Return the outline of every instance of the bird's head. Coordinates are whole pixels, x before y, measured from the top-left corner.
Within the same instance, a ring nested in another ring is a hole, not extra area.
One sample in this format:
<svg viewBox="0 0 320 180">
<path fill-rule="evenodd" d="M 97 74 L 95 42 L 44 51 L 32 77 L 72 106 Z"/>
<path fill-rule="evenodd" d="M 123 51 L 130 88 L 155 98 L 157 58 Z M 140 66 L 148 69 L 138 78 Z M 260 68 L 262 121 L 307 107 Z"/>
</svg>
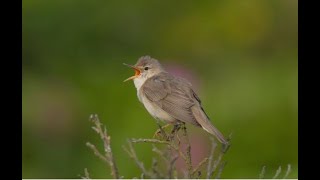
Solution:
<svg viewBox="0 0 320 180">
<path fill-rule="evenodd" d="M 130 77 L 123 82 L 125 82 L 129 80 L 142 79 L 140 80 L 144 79 L 145 80 L 159 73 L 164 71 L 163 67 L 161 65 L 158 61 L 159 60 L 154 59 L 149 56 L 144 56 L 140 58 L 139 58 L 138 62 L 134 65 L 130 65 L 123 63 L 125 65 L 135 70 L 135 75 Z"/>
</svg>

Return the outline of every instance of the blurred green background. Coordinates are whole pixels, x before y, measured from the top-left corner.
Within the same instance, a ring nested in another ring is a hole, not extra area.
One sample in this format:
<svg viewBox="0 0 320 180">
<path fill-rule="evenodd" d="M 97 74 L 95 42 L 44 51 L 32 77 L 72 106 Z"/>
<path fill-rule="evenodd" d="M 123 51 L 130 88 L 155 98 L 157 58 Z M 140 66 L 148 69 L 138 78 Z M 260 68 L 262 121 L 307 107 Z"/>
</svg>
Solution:
<svg viewBox="0 0 320 180">
<path fill-rule="evenodd" d="M 138 0 L 134 1 L 114 0 L 95 0 L 91 1 L 79 0 L 24 0 L 22 9 L 23 15 L 22 42 L 23 68 L 23 133 L 23 178 L 79 178 L 78 174 L 83 174 L 83 169 L 87 168 L 93 178 L 111 178 L 109 170 L 84 144 L 88 141 L 101 145 L 98 137 L 91 129 L 91 124 L 88 120 L 90 114 L 97 113 L 112 137 L 112 146 L 120 172 L 125 178 L 139 177 L 138 169 L 122 148 L 128 138 L 134 137 L 151 138 L 157 127 L 154 121 L 137 99 L 136 90 L 132 82 L 123 83 L 122 81 L 133 74 L 133 71 L 122 65 L 123 62 L 134 64 L 140 56 L 149 55 L 161 61 L 170 72 L 185 77 L 192 82 L 202 101 L 204 108 L 214 123 L 226 136 L 232 132 L 232 145 L 225 158 L 228 162 L 222 174 L 222 178 L 258 178 L 262 167 L 266 165 L 266 176 L 271 179 L 280 165 L 284 170 L 288 164 L 292 164 L 292 171 L 288 178 L 297 178 L 298 111 L 297 88 L 298 81 L 297 54 L 297 0 L 193 1 Z M 190 127 L 193 139 L 200 144 L 195 156 L 203 157 L 208 151 L 208 135 L 199 129 Z M 151 164 L 151 146 L 142 145 L 137 148 L 137 153 L 147 166 Z"/>
</svg>

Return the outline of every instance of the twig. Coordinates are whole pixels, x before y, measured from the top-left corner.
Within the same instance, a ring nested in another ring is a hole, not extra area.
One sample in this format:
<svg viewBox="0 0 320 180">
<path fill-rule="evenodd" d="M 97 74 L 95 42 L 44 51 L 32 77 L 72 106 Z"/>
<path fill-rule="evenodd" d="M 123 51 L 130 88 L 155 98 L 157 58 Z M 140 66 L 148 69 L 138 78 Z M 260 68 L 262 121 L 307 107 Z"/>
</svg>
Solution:
<svg viewBox="0 0 320 180">
<path fill-rule="evenodd" d="M 86 143 L 86 144 L 91 150 L 92 148 L 92 150 L 96 156 L 100 158 L 102 160 L 106 162 L 107 162 L 107 160 L 105 156 L 103 156 L 95 146 L 96 145 L 94 145 L 89 142 Z"/>
<path fill-rule="evenodd" d="M 274 175 L 273 179 L 276 179 L 279 175 L 281 172 L 281 167 L 280 165 L 276 172 L 275 177 Z"/>
<path fill-rule="evenodd" d="M 205 178 L 210 179 L 211 175 L 212 175 L 211 172 L 213 156 L 215 151 L 215 149 L 217 145 L 213 139 L 211 137 L 212 145 L 210 153 L 209 160 L 207 167 L 207 177 Z"/>
<path fill-rule="evenodd" d="M 137 166 L 138 166 L 145 176 L 150 176 L 148 177 L 153 178 L 153 174 L 147 171 L 144 166 L 143 162 L 140 162 L 133 147 L 132 143 L 129 139 L 127 142 L 128 142 L 129 149 L 127 149 L 124 145 L 123 148 L 128 154 L 135 162 Z"/>
<path fill-rule="evenodd" d="M 201 178 L 202 175 L 201 170 L 203 166 L 207 163 L 207 178 L 211 178 L 215 171 L 219 168 L 216 178 L 220 178 L 223 169 L 227 162 L 221 162 L 223 156 L 228 149 L 230 144 L 222 145 L 222 153 L 220 153 L 218 157 L 214 162 L 215 150 L 217 145 L 213 139 L 212 142 L 212 147 L 210 152 L 210 156 L 205 158 L 193 169 L 191 151 L 191 146 L 187 131 L 186 125 L 183 123 L 175 125 L 171 132 L 167 134 L 159 124 L 162 139 L 153 139 L 133 138 L 128 140 L 128 145 L 122 147 L 134 161 L 141 172 L 140 179 L 149 178 L 173 178 L 178 179 L 178 174 L 175 166 L 178 158 L 181 157 L 185 162 L 185 168 L 182 172 L 184 173 L 184 177 L 189 179 L 194 178 Z M 95 124 L 92 128 L 100 137 L 103 143 L 104 153 L 101 153 L 96 146 L 88 142 L 86 144 L 96 156 L 109 165 L 111 170 L 111 174 L 114 179 L 122 178 L 124 177 L 119 177 L 118 171 L 110 145 L 110 138 L 104 125 L 100 121 L 97 115 L 91 115 L 90 120 Z M 148 143 L 152 144 L 152 150 L 160 156 L 164 160 L 166 169 L 165 172 L 161 171 L 163 167 L 158 165 L 158 160 L 162 160 L 158 157 L 153 159 L 151 168 L 145 168 L 143 161 L 139 161 L 134 145 L 139 143 Z M 87 169 L 85 169 L 85 174 L 84 179 L 90 179 Z M 288 169 L 285 178 L 289 174 L 292 166 L 288 165 Z M 277 172 L 275 176 L 276 178 L 281 173 L 281 167 Z M 163 146 L 159 150 L 157 144 Z M 181 134 L 179 132 L 180 128 L 182 130 Z M 182 134 L 181 139 L 178 136 Z"/>
<path fill-rule="evenodd" d="M 285 180 L 291 171 L 291 164 L 288 164 L 286 173 L 284 177 L 283 176 L 283 180 L 284 178 Z"/>
<path fill-rule="evenodd" d="M 192 168 L 193 170 L 192 166 L 191 153 L 191 147 L 187 132 L 185 123 L 183 123 L 183 134 L 186 140 L 187 147 L 186 154 L 186 161 L 188 172 L 188 178 L 192 178 Z"/>
<path fill-rule="evenodd" d="M 152 160 L 152 171 L 156 176 L 155 177 L 159 178 L 163 178 L 163 175 L 159 172 L 157 166 L 158 166 L 158 162 L 154 157 Z"/>
<path fill-rule="evenodd" d="M 145 178 L 144 173 L 141 173 L 141 179 L 144 179 Z"/>
<path fill-rule="evenodd" d="M 172 146 L 179 154 L 184 160 L 187 164 L 188 160 L 188 157 L 180 150 L 182 149 L 175 147 L 177 146 Z"/>
<path fill-rule="evenodd" d="M 216 169 L 220 163 L 221 160 L 224 154 L 222 153 L 218 156 L 217 160 L 215 160 L 211 170 L 210 171 L 210 177 L 213 175 Z"/>
<path fill-rule="evenodd" d="M 227 139 L 227 143 L 226 144 L 222 144 L 222 152 L 225 154 L 227 152 L 231 145 L 230 142 L 232 137 L 232 133 L 230 133 Z"/>
<path fill-rule="evenodd" d="M 210 178 L 215 172 L 217 168 L 221 162 L 222 158 L 226 153 L 228 150 L 230 146 L 230 142 L 229 142 L 231 138 L 231 134 L 230 134 L 228 139 L 228 143 L 226 144 L 222 144 L 222 150 L 219 155 L 217 159 L 218 160 L 215 160 L 212 167 L 211 166 L 211 161 L 212 161 L 214 152 L 212 151 L 210 156 L 211 160 L 209 161 L 207 172 L 207 178 Z M 213 142 L 214 144 L 214 141 L 211 137 L 211 139 Z M 217 146 L 215 145 L 214 145 L 212 146 Z M 214 149 L 213 147 L 212 149 Z"/>
<path fill-rule="evenodd" d="M 260 174 L 259 175 L 259 179 L 263 179 L 264 178 L 266 166 L 263 166 Z"/>
<path fill-rule="evenodd" d="M 143 143 L 141 142 L 149 143 L 164 144 L 171 145 L 170 142 L 166 141 L 163 141 L 155 139 L 140 139 L 142 138 L 136 139 L 132 138 L 131 141 L 133 143 Z"/>
<path fill-rule="evenodd" d="M 100 153 L 94 145 L 88 142 L 86 143 L 88 147 L 92 149 L 93 150 L 95 155 L 106 162 L 107 162 L 110 167 L 111 171 L 111 176 L 112 174 L 113 178 L 118 179 L 119 177 L 118 169 L 115 162 L 113 154 L 111 148 L 110 141 L 111 137 L 107 134 L 107 131 L 105 127 L 104 126 L 104 131 L 102 127 L 103 126 L 98 117 L 99 116 L 95 114 L 90 116 L 90 121 L 92 121 L 95 125 L 95 126 L 91 128 L 97 132 L 100 136 L 101 140 L 103 141 L 105 154 L 103 155 Z"/>
<path fill-rule="evenodd" d="M 172 143 L 167 141 L 163 141 L 155 139 L 136 139 L 132 138 L 131 141 L 133 143 L 147 143 L 160 144 L 164 144 L 168 145 L 172 148 L 179 152 L 179 153 L 184 160 L 187 161 L 189 160 L 186 158 L 189 158 L 185 155 L 184 154 L 179 148 Z M 160 152 L 158 151 L 154 151 L 158 153 Z"/>
<path fill-rule="evenodd" d="M 163 152 L 157 148 L 154 144 L 152 144 L 153 148 L 152 147 L 152 151 L 157 153 L 168 165 L 169 161 L 166 157 L 165 152 Z"/>
<path fill-rule="evenodd" d="M 136 139 L 132 138 L 131 140 L 130 138 L 130 143 L 152 143 L 153 145 L 153 151 L 157 153 L 165 160 L 168 165 L 168 174 L 169 178 L 171 176 L 172 178 L 172 174 L 174 165 L 178 157 L 170 160 L 169 161 L 166 157 L 165 159 L 164 153 L 157 148 L 156 149 L 155 144 L 163 144 L 168 145 L 169 148 L 178 152 L 181 157 L 187 162 L 191 162 L 190 160 L 188 161 L 188 154 L 184 154 L 179 147 L 174 143 L 174 139 L 170 137 L 170 141 L 163 141 L 156 139 L 141 139 L 143 138 Z M 143 166 L 144 170 L 142 169 L 141 164 L 141 163 L 136 162 L 144 174 L 150 177 L 155 176 L 151 174 L 153 173 L 145 173 L 145 169 Z M 177 130 L 173 130 L 175 131 L 172 131 L 171 137 L 175 137 L 176 134 L 177 136 Z M 190 152 L 190 147 L 189 150 L 189 157 L 191 157 Z M 126 151 L 130 153 L 130 151 L 126 150 Z M 188 153 L 188 149 L 187 148 L 187 153 Z M 178 129 L 177 127 L 176 129 Z M 171 168 L 172 170 L 170 170 Z M 158 176 L 157 174 L 156 176 Z M 191 167 L 192 169 L 192 166 Z"/>
<path fill-rule="evenodd" d="M 85 175 L 84 173 L 84 176 L 80 177 L 83 179 L 91 179 L 89 175 L 89 173 L 86 167 L 84 170 Z"/>
<path fill-rule="evenodd" d="M 174 167 L 175 167 L 175 163 L 179 156 L 177 155 L 175 156 L 171 159 L 171 160 L 169 164 L 168 171 L 168 178 L 171 179 L 172 179 L 173 175 Z"/>
<path fill-rule="evenodd" d="M 216 176 L 215 179 L 219 179 L 221 176 L 223 170 L 227 162 L 223 162 L 220 166 L 220 167 Z"/>
<path fill-rule="evenodd" d="M 181 148 L 180 144 L 180 140 L 181 141 L 178 135 L 178 132 L 176 132 L 177 142 L 178 140 L 177 144 L 174 144 L 174 141 L 171 141 L 170 147 L 179 153 L 179 154 L 184 160 L 186 162 L 188 161 L 187 156 L 182 152 L 180 146 Z M 189 144 L 189 141 L 188 142 Z"/>
<path fill-rule="evenodd" d="M 209 158 L 205 157 L 207 158 L 204 158 L 192 172 L 192 175 L 194 175 L 200 168 L 202 166 L 206 163 L 208 162 Z"/>
<path fill-rule="evenodd" d="M 218 159 L 214 161 L 211 172 L 211 177 L 213 174 L 216 170 L 221 161 L 222 157 L 224 154 L 225 153 L 221 153 L 218 158 Z"/>
</svg>

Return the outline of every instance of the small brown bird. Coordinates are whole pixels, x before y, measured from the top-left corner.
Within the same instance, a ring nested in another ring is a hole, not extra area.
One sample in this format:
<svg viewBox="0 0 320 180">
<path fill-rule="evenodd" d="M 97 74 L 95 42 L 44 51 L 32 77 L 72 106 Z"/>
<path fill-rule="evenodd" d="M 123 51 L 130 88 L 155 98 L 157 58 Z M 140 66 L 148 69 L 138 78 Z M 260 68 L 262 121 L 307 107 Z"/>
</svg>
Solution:
<svg viewBox="0 0 320 180">
<path fill-rule="evenodd" d="M 224 144 L 228 143 L 227 141 L 219 130 L 213 126 L 201 105 L 201 101 L 192 88 L 192 85 L 186 80 L 182 78 L 176 77 L 166 72 L 159 62 L 149 56 L 142 56 L 135 65 L 124 64 L 134 69 L 136 74 L 123 82 L 133 79 L 137 92 L 138 97 L 140 101 L 151 115 L 156 119 L 165 121 L 167 123 L 174 124 L 178 122 L 182 122 L 189 123 L 202 128 L 211 134 L 217 137 L 220 142 Z"/>
</svg>

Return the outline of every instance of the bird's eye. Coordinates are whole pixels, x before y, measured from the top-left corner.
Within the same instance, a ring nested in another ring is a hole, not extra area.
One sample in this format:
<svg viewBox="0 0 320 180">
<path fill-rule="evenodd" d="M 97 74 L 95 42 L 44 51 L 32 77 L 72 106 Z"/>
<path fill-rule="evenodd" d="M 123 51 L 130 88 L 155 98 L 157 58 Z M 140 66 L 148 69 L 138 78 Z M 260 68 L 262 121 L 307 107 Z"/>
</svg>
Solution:
<svg viewBox="0 0 320 180">
<path fill-rule="evenodd" d="M 148 70 L 149 68 L 150 67 L 145 67 L 144 70 Z"/>
</svg>

